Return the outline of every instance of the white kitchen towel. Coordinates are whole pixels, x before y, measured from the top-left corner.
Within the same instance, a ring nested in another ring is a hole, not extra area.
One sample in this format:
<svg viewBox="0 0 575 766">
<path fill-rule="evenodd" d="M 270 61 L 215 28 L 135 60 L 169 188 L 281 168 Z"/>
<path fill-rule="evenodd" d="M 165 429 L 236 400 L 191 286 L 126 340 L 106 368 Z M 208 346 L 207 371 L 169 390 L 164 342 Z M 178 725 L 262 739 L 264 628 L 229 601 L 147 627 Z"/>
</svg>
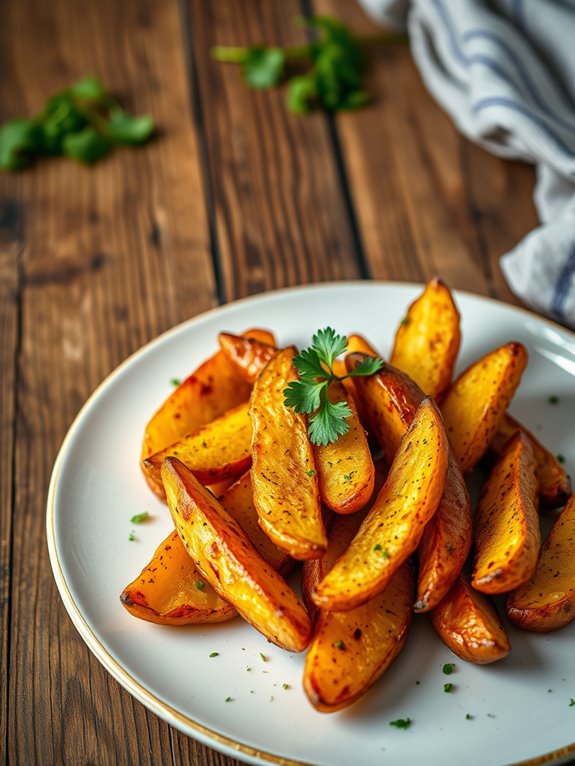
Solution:
<svg viewBox="0 0 575 766">
<path fill-rule="evenodd" d="M 524 302 L 575 329 L 575 0 L 359 0 L 367 11 L 382 23 L 408 27 L 412 55 L 427 87 L 464 135 L 498 156 L 521 159 L 534 163 L 537 168 L 535 202 L 541 224 L 501 259 L 501 267 L 510 287 Z"/>
</svg>

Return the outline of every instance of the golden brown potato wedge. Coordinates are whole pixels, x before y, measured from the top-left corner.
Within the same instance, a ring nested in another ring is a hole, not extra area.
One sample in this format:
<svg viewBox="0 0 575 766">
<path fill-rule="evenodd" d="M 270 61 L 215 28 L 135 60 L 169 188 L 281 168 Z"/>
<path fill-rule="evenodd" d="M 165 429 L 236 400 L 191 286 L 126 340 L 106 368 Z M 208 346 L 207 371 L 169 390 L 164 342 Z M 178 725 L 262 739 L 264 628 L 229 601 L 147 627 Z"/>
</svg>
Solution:
<svg viewBox="0 0 575 766">
<path fill-rule="evenodd" d="M 259 525 L 257 513 L 253 501 L 253 493 L 250 472 L 246 472 L 243 476 L 225 490 L 220 501 L 225 510 L 236 520 L 248 537 L 250 541 L 262 557 L 266 561 L 278 572 L 283 575 L 287 574 L 293 567 L 294 561 L 287 553 L 276 546 L 265 534 Z"/>
<path fill-rule="evenodd" d="M 425 527 L 419 547 L 419 557 L 420 561 L 417 599 L 414 606 L 415 611 L 425 612 L 437 605 L 450 589 L 461 570 L 469 553 L 472 537 L 471 507 L 466 485 L 456 459 L 450 449 L 445 491 L 436 512 Z M 412 421 L 416 411 L 424 396 L 419 386 L 404 373 L 385 363 L 378 373 L 368 378 L 356 378 L 358 396 L 364 407 L 368 424 L 375 434 L 386 459 L 391 462 L 398 448 L 403 435 Z M 346 360 L 351 370 L 364 359 L 364 355 L 354 354 Z"/>
<path fill-rule="evenodd" d="M 554 525 L 542 548 L 538 564 L 533 577 L 508 596 L 506 604 L 506 613 L 508 618 L 516 627 L 537 632 L 549 632 L 560 628 L 575 620 L 575 495 L 572 495 Z"/>
<path fill-rule="evenodd" d="M 351 544 L 330 571 L 316 587 L 313 594 L 314 604 L 330 611 L 347 611 L 360 605 L 384 589 L 394 573 L 417 547 L 425 526 L 436 510 L 444 491 L 447 471 L 449 447 L 440 413 L 433 401 L 428 398 L 422 402 L 398 449 L 385 484 Z"/>
<path fill-rule="evenodd" d="M 302 651 L 310 642 L 311 622 L 302 604 L 283 578 L 264 561 L 234 518 L 227 513 L 217 499 L 195 479 L 194 475 L 177 458 L 169 457 L 163 462 L 162 473 L 169 508 L 177 530 L 187 550 L 206 579 L 220 596 L 233 605 L 244 618 L 272 642 L 289 651 Z"/>
<path fill-rule="evenodd" d="M 391 364 L 405 372 L 418 384 L 425 394 L 433 397 L 438 400 L 450 384 L 460 344 L 460 315 L 450 290 L 445 283 L 436 277 L 427 283 L 423 292 L 410 306 L 396 333 L 395 341 L 390 360 Z"/>
<path fill-rule="evenodd" d="M 521 343 L 509 342 L 491 352 L 465 370 L 450 387 L 441 405 L 442 412 L 451 445 L 464 473 L 470 472 L 487 450 L 497 430 L 507 408 L 518 386 L 527 363 L 527 351 Z"/>
<path fill-rule="evenodd" d="M 240 476 L 251 466 L 251 423 L 247 402 L 233 409 L 167 448 L 143 461 L 143 466 L 150 484 L 157 485 L 161 483 L 161 468 L 164 459 L 169 456 L 177 457 L 190 469 L 201 483 L 210 484 L 230 478 L 234 479 Z"/>
<path fill-rule="evenodd" d="M 252 385 L 269 360 L 274 356 L 278 349 L 273 345 L 256 338 L 221 332 L 218 337 L 219 344 L 222 351 L 244 379 Z"/>
<path fill-rule="evenodd" d="M 136 579 L 124 589 L 120 597 L 122 604 L 132 615 L 150 622 L 167 625 L 185 625 L 197 623 L 224 622 L 237 615 L 236 609 L 216 593 L 197 568 L 179 537 L 177 531 L 173 531 L 159 546 L 150 562 Z"/>
<path fill-rule="evenodd" d="M 229 410 L 248 400 L 251 388 L 250 384 L 241 377 L 222 351 L 219 351 L 203 363 L 175 389 L 154 414 L 146 426 L 141 453 L 141 465 L 150 487 L 161 499 L 166 500 L 162 484 L 148 481 L 148 475 L 143 468 L 143 460 L 159 452 Z M 271 344 L 275 343 L 274 335 L 268 331 L 255 328 L 247 331 L 242 335 Z"/>
<path fill-rule="evenodd" d="M 314 454 L 308 438 L 306 418 L 284 405 L 284 391 L 289 382 L 297 378 L 293 362 L 295 349 L 288 348 L 275 355 L 255 382 L 250 401 L 250 412 L 253 430 L 252 445 L 253 466 L 251 471 L 254 502 L 262 529 L 277 546 L 285 550 L 295 559 L 319 558 L 325 552 L 327 541 L 322 516 Z"/>
<path fill-rule="evenodd" d="M 535 570 L 540 547 L 540 534 L 537 507 L 537 484 L 533 453 L 529 440 L 519 431 L 509 442 L 485 482 L 475 517 L 475 561 L 472 584 L 475 589 L 492 594 L 509 592 L 529 580 Z"/>
<path fill-rule="evenodd" d="M 404 646 L 411 621 L 414 590 L 414 575 L 411 563 L 407 561 L 395 572 L 385 590 L 362 605 L 350 611 L 337 613 L 318 610 L 313 638 L 306 657 L 303 682 L 305 692 L 313 706 L 321 712 L 334 712 L 353 703 L 383 674 Z M 321 572 L 326 573 L 335 560 L 345 549 L 357 531 L 360 514 L 335 518 L 327 553 L 321 561 Z M 319 573 L 314 561 L 305 563 L 304 568 L 310 565 Z M 313 586 L 313 576 L 307 578 L 308 587 Z"/>
<path fill-rule="evenodd" d="M 506 412 L 501 421 L 499 427 L 490 445 L 492 450 L 499 455 L 510 438 L 516 433 L 521 430 L 531 443 L 536 463 L 536 471 L 539 487 L 539 496 L 542 505 L 548 508 L 558 508 L 564 505 L 571 492 L 571 483 L 568 475 L 556 456 L 540 443 L 534 435 L 510 415 Z"/>
<path fill-rule="evenodd" d="M 460 577 L 446 597 L 431 613 L 431 619 L 436 632 L 449 649 L 463 660 L 477 664 L 488 664 L 502 659 L 509 653 L 511 646 L 503 625 L 495 609 L 485 596 L 475 591 L 464 578 Z"/>
<path fill-rule="evenodd" d="M 342 514 L 354 513 L 365 506 L 373 493 L 375 470 L 366 434 L 359 420 L 353 399 L 346 391 L 341 383 L 334 381 L 329 388 L 329 397 L 332 402 L 345 401 L 353 412 L 347 420 L 350 429 L 333 444 L 313 446 L 318 475 L 320 495 L 324 503 L 335 512 Z"/>
</svg>

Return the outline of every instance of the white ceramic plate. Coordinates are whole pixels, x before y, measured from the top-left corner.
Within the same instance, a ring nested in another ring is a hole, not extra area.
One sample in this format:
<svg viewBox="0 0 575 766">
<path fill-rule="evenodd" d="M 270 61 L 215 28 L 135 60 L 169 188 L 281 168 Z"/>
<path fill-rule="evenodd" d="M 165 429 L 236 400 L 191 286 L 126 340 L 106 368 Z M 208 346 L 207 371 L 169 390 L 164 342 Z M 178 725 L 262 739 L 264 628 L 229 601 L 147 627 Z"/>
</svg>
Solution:
<svg viewBox="0 0 575 766">
<path fill-rule="evenodd" d="M 440 643 L 425 618 L 416 618 L 406 649 L 371 692 L 349 710 L 331 715 L 317 713 L 308 703 L 300 686 L 304 656 L 289 654 L 273 646 L 240 619 L 222 625 L 173 628 L 152 625 L 131 617 L 119 603 L 119 594 L 147 562 L 172 525 L 165 507 L 151 495 L 139 471 L 138 456 L 145 422 L 170 391 L 170 379 L 184 376 L 214 350 L 219 330 L 241 331 L 249 326 L 268 326 L 275 330 L 281 343 L 308 344 L 315 329 L 329 324 L 341 332 L 362 332 L 386 355 L 398 323 L 420 286 L 361 282 L 322 285 L 275 292 L 240 301 L 194 319 L 165 334 L 131 357 L 104 382 L 81 411 L 65 440 L 54 469 L 48 501 L 48 539 L 55 578 L 68 612 L 86 643 L 113 676 L 152 711 L 186 733 L 226 753 L 252 763 L 307 763 L 327 766 L 441 764 L 445 766 L 492 766 L 496 764 L 562 762 L 575 757 L 575 684 L 575 623 L 553 635 L 541 636 L 509 630 L 513 648 L 509 657 L 493 666 L 475 667 L 458 660 Z M 511 410 L 554 451 L 565 456 L 568 468 L 575 469 L 575 335 L 529 313 L 472 295 L 458 294 L 464 334 L 458 369 L 510 338 L 521 341 L 529 348 L 530 362 Z M 444 693 L 443 663 L 455 660 L 454 692 Z M 154 520 L 137 528 L 129 522 L 133 514 L 148 510 Z M 409 717 L 413 722 L 408 731 L 389 726 L 391 720 Z M 559 404 L 550 404 L 549 396 L 559 397 Z M 128 541 L 133 529 L 138 540 Z"/>
</svg>

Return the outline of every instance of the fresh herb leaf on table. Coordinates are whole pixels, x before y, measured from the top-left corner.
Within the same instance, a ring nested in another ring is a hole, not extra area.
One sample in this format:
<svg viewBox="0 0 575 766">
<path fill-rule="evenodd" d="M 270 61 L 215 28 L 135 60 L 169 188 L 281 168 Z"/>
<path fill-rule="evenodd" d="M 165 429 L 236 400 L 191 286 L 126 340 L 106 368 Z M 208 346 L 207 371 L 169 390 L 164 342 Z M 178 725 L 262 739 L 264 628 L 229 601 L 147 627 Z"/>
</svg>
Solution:
<svg viewBox="0 0 575 766">
<path fill-rule="evenodd" d="M 299 413 L 313 415 L 309 420 L 308 431 L 312 443 L 316 445 L 326 445 L 335 442 L 350 429 L 347 420 L 352 413 L 346 402 L 332 402 L 328 395 L 329 384 L 333 381 L 341 381 L 349 377 L 370 376 L 379 370 L 383 363 L 380 358 L 368 357 L 352 371 L 341 377 L 337 376 L 333 370 L 333 361 L 347 349 L 347 337 L 338 335 L 331 327 L 319 330 L 312 338 L 312 345 L 298 354 L 293 360 L 300 379 L 290 382 L 284 391 L 284 404 Z"/>
<path fill-rule="evenodd" d="M 308 62 L 312 65 L 308 71 L 288 79 L 288 90 L 287 103 L 290 110 L 299 114 L 307 113 L 315 106 L 320 106 L 330 111 L 353 110 L 366 105 L 370 99 L 363 87 L 363 77 L 365 69 L 365 49 L 372 45 L 405 43 L 408 39 L 402 34 L 385 33 L 366 37 L 356 36 L 347 26 L 337 19 L 330 16 L 317 16 L 307 19 L 297 18 L 297 23 L 313 29 L 319 36 L 308 44 L 293 46 L 214 47 L 211 51 L 212 58 L 219 62 L 240 64 L 246 85 L 254 89 L 265 89 L 277 86 L 285 75 L 287 66 L 298 62 Z"/>
<path fill-rule="evenodd" d="M 134 116 L 124 111 L 120 105 L 105 89 L 102 83 L 96 77 L 85 77 L 49 98 L 42 112 L 33 118 L 11 120 L 0 126 L 0 170 L 19 170 L 30 166 L 38 156 L 65 155 L 81 163 L 92 164 L 107 154 L 114 145 L 137 145 L 145 142 L 153 135 L 155 127 L 153 119 L 150 115 Z"/>
</svg>

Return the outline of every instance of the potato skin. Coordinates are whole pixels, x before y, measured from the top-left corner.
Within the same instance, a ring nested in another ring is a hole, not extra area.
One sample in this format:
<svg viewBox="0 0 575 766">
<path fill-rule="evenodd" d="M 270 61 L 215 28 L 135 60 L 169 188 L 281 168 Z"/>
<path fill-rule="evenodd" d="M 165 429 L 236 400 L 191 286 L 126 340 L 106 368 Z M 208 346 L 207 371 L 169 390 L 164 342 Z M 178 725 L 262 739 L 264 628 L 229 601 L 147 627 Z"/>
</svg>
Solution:
<svg viewBox="0 0 575 766">
<path fill-rule="evenodd" d="M 410 306 L 397 331 L 390 359 L 391 364 L 409 375 L 420 387 L 426 395 L 430 395 L 438 401 L 450 384 L 460 344 L 460 315 L 450 290 L 439 278 L 435 277 L 427 283 L 422 294 Z"/>
<path fill-rule="evenodd" d="M 347 611 L 360 605 L 384 589 L 394 573 L 417 547 L 425 526 L 436 511 L 445 487 L 448 461 L 448 444 L 441 416 L 433 400 L 424 399 L 401 443 L 385 484 L 349 547 L 314 590 L 313 601 L 318 607 L 331 611 Z"/>
<path fill-rule="evenodd" d="M 475 562 L 472 579 L 472 587 L 485 593 L 495 594 L 509 592 L 528 580 L 534 574 L 540 547 L 540 534 L 537 507 L 537 482 L 535 474 L 535 461 L 530 443 L 522 432 L 518 432 L 510 441 L 485 482 L 475 517 Z"/>
<path fill-rule="evenodd" d="M 425 612 L 437 605 L 450 589 L 461 570 L 470 551 L 472 535 L 471 507 L 466 485 L 457 461 L 450 449 L 445 491 L 436 512 L 425 527 L 419 547 L 419 560 L 418 591 L 414 609 L 418 612 Z M 403 435 L 412 421 L 418 406 L 424 398 L 424 392 L 405 373 L 385 363 L 379 373 L 368 378 L 356 378 L 358 396 L 363 405 L 367 420 L 372 428 L 388 462 L 392 461 Z M 361 355 L 350 355 L 346 361 L 351 370 L 365 358 Z"/>
<path fill-rule="evenodd" d="M 143 461 L 143 467 L 150 483 L 161 484 L 161 468 L 164 459 L 169 456 L 177 457 L 191 470 L 199 481 L 204 484 L 212 484 L 227 479 L 235 479 L 242 475 L 251 466 L 251 422 L 248 412 L 248 402 L 228 411 L 219 417 L 173 444 Z"/>
<path fill-rule="evenodd" d="M 453 383 L 442 401 L 441 408 L 450 442 L 463 472 L 467 473 L 473 469 L 490 445 L 508 406 L 518 386 L 527 363 L 527 351 L 520 342 L 509 342 L 491 352 L 466 369 Z"/>
<path fill-rule="evenodd" d="M 497 613 L 486 597 L 474 590 L 462 575 L 444 599 L 430 614 L 433 625 L 438 635 L 451 651 L 463 660 L 477 664 L 489 664 L 506 657 L 512 647 Z"/>
<path fill-rule="evenodd" d="M 537 567 L 531 579 L 509 595 L 506 604 L 506 614 L 511 623 L 521 629 L 537 632 L 548 632 L 556 630 L 568 624 L 575 619 L 575 495 L 571 495 L 564 509 L 558 517 L 547 539 L 543 545 Z"/>
<path fill-rule="evenodd" d="M 237 610 L 218 595 L 198 570 L 179 537 L 177 531 L 173 531 L 159 546 L 150 562 L 136 579 L 125 588 L 120 597 L 123 606 L 134 616 L 152 623 L 167 625 L 184 625 L 227 621 L 237 615 Z"/>
<path fill-rule="evenodd" d="M 509 439 L 519 431 L 523 432 L 531 444 L 536 462 L 536 474 L 538 482 L 540 502 L 545 508 L 558 508 L 564 505 L 571 492 L 571 483 L 570 478 L 556 456 L 549 451 L 529 430 L 506 412 L 489 447 L 499 456 Z"/>
<path fill-rule="evenodd" d="M 352 413 L 348 419 L 349 429 L 347 433 L 341 436 L 334 444 L 313 446 L 318 475 L 320 495 L 322 500 L 331 510 L 341 514 L 353 513 L 364 507 L 371 497 L 374 486 L 375 471 L 367 438 L 359 419 L 353 398 L 347 394 L 343 384 L 334 381 L 329 388 L 329 397 L 332 402 L 346 401 Z"/>
<path fill-rule="evenodd" d="M 236 608 L 243 617 L 273 643 L 289 651 L 300 652 L 308 645 L 311 635 L 311 622 L 303 606 L 283 578 L 268 565 L 255 549 L 237 522 L 224 509 L 217 499 L 196 480 L 193 474 L 177 458 L 167 457 L 163 463 L 162 474 L 171 515 L 181 539 L 201 572 L 217 593 Z"/>
<path fill-rule="evenodd" d="M 297 379 L 293 362 L 295 349 L 289 347 L 275 355 L 255 382 L 250 400 L 250 413 L 253 430 L 252 443 L 253 468 L 251 473 L 254 502 L 262 529 L 277 546 L 287 551 L 293 558 L 304 560 L 322 556 L 328 544 L 323 523 L 314 455 L 307 433 L 307 419 L 284 405 L 284 391 L 290 381 Z"/>
<path fill-rule="evenodd" d="M 218 339 L 221 350 L 240 375 L 249 383 L 253 384 L 262 370 L 278 350 L 273 344 L 267 343 L 257 338 L 249 337 L 223 332 L 219 334 Z"/>
</svg>

